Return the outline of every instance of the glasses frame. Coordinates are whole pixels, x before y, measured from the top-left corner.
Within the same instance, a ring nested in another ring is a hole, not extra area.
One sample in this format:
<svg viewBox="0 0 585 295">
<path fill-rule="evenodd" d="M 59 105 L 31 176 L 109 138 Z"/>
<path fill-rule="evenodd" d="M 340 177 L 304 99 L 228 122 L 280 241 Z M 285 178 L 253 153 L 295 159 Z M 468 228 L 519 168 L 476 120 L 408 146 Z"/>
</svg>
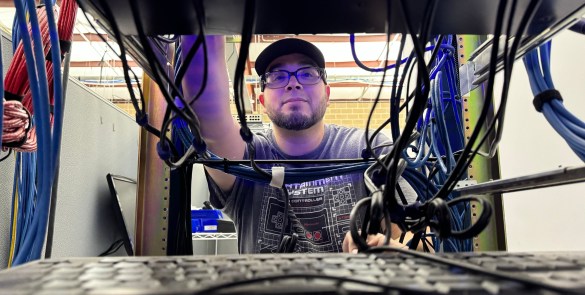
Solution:
<svg viewBox="0 0 585 295">
<path fill-rule="evenodd" d="M 326 76 L 327 78 L 326 70 L 323 68 L 318 67 L 314 66 L 305 66 L 307 67 L 302 67 L 292 72 L 285 70 L 270 71 L 265 73 L 261 78 L 261 91 L 263 91 L 267 87 L 267 83 L 266 79 L 267 75 L 272 73 L 279 72 L 283 72 L 287 73 L 288 77 L 287 81 L 283 86 L 279 87 L 269 87 L 267 88 L 273 89 L 277 89 L 286 87 L 290 82 L 290 78 L 294 75 L 295 78 L 299 84 L 304 85 L 313 85 L 317 84 L 319 80 L 312 84 L 309 84 L 300 82 L 298 76 L 297 77 L 298 72 L 304 69 L 313 68 L 318 70 L 320 75 L 320 79 L 326 84 Z"/>
</svg>

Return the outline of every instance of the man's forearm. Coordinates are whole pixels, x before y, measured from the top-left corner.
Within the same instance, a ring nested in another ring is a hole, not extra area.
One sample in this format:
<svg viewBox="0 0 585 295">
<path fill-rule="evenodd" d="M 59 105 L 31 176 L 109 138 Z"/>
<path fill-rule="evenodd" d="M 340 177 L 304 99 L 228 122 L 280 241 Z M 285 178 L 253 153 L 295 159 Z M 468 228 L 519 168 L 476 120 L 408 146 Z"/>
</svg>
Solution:
<svg viewBox="0 0 585 295">
<path fill-rule="evenodd" d="M 205 40 L 207 48 L 207 55 L 204 54 L 203 45 L 198 49 L 190 64 L 188 65 L 183 83 L 184 96 L 197 115 L 201 124 L 202 134 L 205 138 L 213 139 L 215 133 L 205 132 L 216 128 L 209 128 L 213 123 L 214 127 L 221 127 L 221 124 L 233 124 L 229 107 L 229 86 L 226 63 L 225 62 L 225 42 L 223 36 L 206 36 Z M 190 49 L 194 44 L 198 36 L 182 36 L 182 56 L 184 63 Z M 205 70 L 204 63 L 207 59 L 207 73 Z M 206 82 L 203 86 L 204 78 L 206 75 Z M 206 87 L 201 91 L 202 86 Z M 196 97 L 200 92 L 200 96 Z"/>
</svg>

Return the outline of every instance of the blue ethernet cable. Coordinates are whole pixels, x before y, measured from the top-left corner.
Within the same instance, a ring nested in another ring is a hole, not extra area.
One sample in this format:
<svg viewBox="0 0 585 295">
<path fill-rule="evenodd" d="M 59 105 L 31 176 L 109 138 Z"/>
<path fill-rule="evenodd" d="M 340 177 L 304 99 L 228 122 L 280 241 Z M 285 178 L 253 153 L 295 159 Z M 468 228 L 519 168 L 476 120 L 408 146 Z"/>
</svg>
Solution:
<svg viewBox="0 0 585 295">
<path fill-rule="evenodd" d="M 47 14 L 49 32 L 49 36 L 51 47 L 50 52 L 53 65 L 53 79 L 54 105 L 53 120 L 52 147 L 52 176 L 55 172 L 54 170 L 57 165 L 56 161 L 57 161 L 60 148 L 62 133 L 64 105 L 63 97 L 61 65 L 61 52 L 57 26 L 53 9 L 54 1 L 45 1 L 45 7 Z"/>
<path fill-rule="evenodd" d="M 35 58 L 32 53 L 32 46 L 29 34 L 22 34 L 22 40 L 25 55 L 27 59 L 26 67 L 31 81 L 30 86 L 31 92 L 38 95 L 38 84 L 32 82 L 37 78 L 36 77 L 36 69 L 31 61 Z M 33 241 L 34 236 L 29 234 L 24 236 L 26 236 L 24 243 L 23 241 L 20 246 L 17 253 L 16 252 L 13 261 L 13 265 L 21 264 L 27 262 L 27 255 Z M 16 12 L 16 16 L 15 20 L 18 20 L 18 25 L 21 31 L 28 31 L 26 21 L 23 4 L 21 1 L 15 1 Z M 38 143 L 40 144 L 40 137 Z"/>
<path fill-rule="evenodd" d="M 546 119 L 556 132 L 566 141 L 569 146 L 582 161 L 585 161 L 585 123 L 567 110 L 561 100 L 555 99 L 550 99 L 542 102 L 541 111 Z M 550 41 L 528 52 L 523 59 L 527 72 L 532 92 L 536 96 L 545 91 L 555 89 L 550 70 L 550 59 L 551 41 Z"/>
<path fill-rule="evenodd" d="M 362 63 L 361 62 L 357 56 L 357 54 L 355 48 L 355 36 L 352 32 L 352 34 L 350 34 L 350 42 L 352 54 L 354 60 L 359 67 L 367 71 L 374 72 L 382 72 L 391 69 L 395 68 L 398 64 L 402 64 L 408 61 L 409 59 L 410 58 L 405 58 L 394 64 L 390 65 L 389 65 L 385 68 L 370 68 L 366 66 Z M 442 44 L 440 46 L 443 48 L 449 48 L 454 50 L 453 46 Z M 429 46 L 425 48 L 425 51 L 429 51 L 434 49 L 436 47 L 434 46 Z"/>
<path fill-rule="evenodd" d="M 38 139 L 39 178 L 38 183 L 38 200 L 30 229 L 26 231 L 22 247 L 14 258 L 13 265 L 17 265 L 40 258 L 44 240 L 49 204 L 50 191 L 54 173 L 54 164 L 52 158 L 52 152 L 48 97 L 48 89 L 44 55 L 42 46 L 33 46 L 29 34 L 22 34 L 22 41 L 26 60 L 26 64 L 35 111 L 34 117 Z M 30 19 L 32 36 L 36 44 L 42 44 L 40 29 L 33 0 L 28 0 L 28 8 Z M 23 4 L 19 1 L 15 1 L 16 10 L 20 32 L 28 32 Z"/>
</svg>

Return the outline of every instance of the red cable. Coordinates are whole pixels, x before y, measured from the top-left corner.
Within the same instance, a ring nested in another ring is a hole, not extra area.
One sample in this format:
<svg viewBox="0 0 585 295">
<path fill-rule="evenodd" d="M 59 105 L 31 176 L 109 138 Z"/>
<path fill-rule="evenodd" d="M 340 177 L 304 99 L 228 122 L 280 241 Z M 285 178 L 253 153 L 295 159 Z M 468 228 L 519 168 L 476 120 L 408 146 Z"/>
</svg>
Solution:
<svg viewBox="0 0 585 295">
<path fill-rule="evenodd" d="M 3 133 L 2 142 L 19 142 L 25 134 L 28 137 L 24 144 L 17 148 L 13 148 L 17 151 L 32 151 L 36 150 L 36 131 L 34 127 L 26 133 L 26 128 L 30 124 L 28 116 L 23 108 L 24 107 L 33 115 L 32 95 L 30 91 L 28 76 L 26 68 L 23 46 L 21 42 L 18 46 L 8 70 L 5 81 L 5 88 L 6 92 L 22 97 L 22 104 L 17 101 L 4 101 L 5 108 L 4 123 L 5 127 Z M 61 41 L 71 42 L 77 11 L 77 3 L 73 0 L 63 0 L 61 11 L 58 18 L 58 34 Z M 37 11 L 41 33 L 43 50 L 46 57 L 49 52 L 50 45 L 48 21 L 45 8 L 40 6 Z M 49 93 L 49 99 L 52 107 L 54 103 L 53 82 L 53 63 L 50 61 L 46 61 L 47 78 Z M 52 126 L 53 120 L 52 113 L 50 119 Z M 67 47 L 61 54 L 66 54 Z M 31 29 L 29 25 L 29 35 Z"/>
</svg>

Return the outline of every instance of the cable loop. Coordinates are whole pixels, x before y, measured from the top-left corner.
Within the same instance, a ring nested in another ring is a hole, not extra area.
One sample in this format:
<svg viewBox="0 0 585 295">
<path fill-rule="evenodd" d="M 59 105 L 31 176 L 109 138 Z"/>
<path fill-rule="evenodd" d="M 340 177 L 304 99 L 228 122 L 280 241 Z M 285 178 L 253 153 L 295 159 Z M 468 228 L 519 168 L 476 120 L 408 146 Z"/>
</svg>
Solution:
<svg viewBox="0 0 585 295">
<path fill-rule="evenodd" d="M 443 238 L 451 235 L 451 214 L 448 205 L 444 200 L 439 198 L 435 198 L 429 202 L 426 212 L 426 216 L 428 224 L 436 230 L 438 236 Z M 436 218 L 436 220 L 433 219 Z"/>
<path fill-rule="evenodd" d="M 163 161 L 167 161 L 170 159 L 171 155 L 170 147 L 165 142 L 161 141 L 160 140 L 157 144 L 157 152 L 159 156 Z"/>
</svg>

